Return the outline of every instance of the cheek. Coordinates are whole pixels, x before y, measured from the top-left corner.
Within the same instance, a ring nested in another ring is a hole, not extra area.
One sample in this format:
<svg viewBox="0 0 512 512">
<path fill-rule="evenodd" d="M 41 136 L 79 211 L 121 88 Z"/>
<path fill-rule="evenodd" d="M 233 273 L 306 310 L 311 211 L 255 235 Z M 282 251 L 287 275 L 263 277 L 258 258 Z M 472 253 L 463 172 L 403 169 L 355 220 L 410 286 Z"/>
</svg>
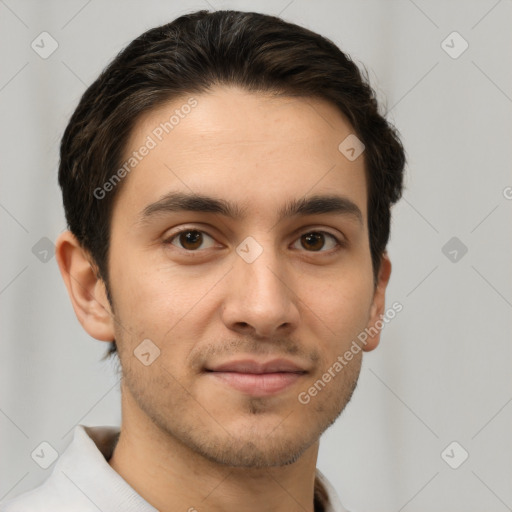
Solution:
<svg viewBox="0 0 512 512">
<path fill-rule="evenodd" d="M 143 250 L 131 248 L 118 244 L 111 254 L 111 281 L 112 291 L 122 305 L 122 310 L 125 314 L 136 315 L 140 312 L 158 310 L 162 307 L 174 308 L 173 300 L 182 295 L 181 284 L 178 270 L 163 266 L 161 251 L 153 249 L 147 253 Z"/>
<path fill-rule="evenodd" d="M 128 340 L 131 347 L 146 338 L 157 340 L 161 336 L 158 327 L 169 329 L 173 319 L 168 317 L 171 311 L 176 311 L 179 306 L 179 290 L 169 290 L 168 285 L 155 269 L 154 265 L 129 251 L 123 251 L 122 247 L 118 245 L 116 251 L 112 251 L 110 259 L 110 284 L 114 301 L 116 318 L 119 336 L 123 338 L 125 345 Z M 160 326 L 163 321 L 168 325 Z M 156 320 L 160 318 L 160 324 Z"/>
<path fill-rule="evenodd" d="M 373 295 L 373 282 L 370 276 L 354 270 L 343 277 L 333 278 L 326 285 L 316 288 L 315 294 L 310 294 L 309 299 L 304 300 L 310 311 L 311 318 L 315 318 L 318 328 L 328 333 L 327 337 L 319 334 L 318 340 L 326 339 L 326 352 L 331 355 L 338 352 L 351 343 L 366 326 L 369 319 Z"/>
<path fill-rule="evenodd" d="M 161 255 L 157 258 L 142 254 L 137 257 L 133 255 L 115 260 L 115 253 L 112 260 L 116 265 L 111 267 L 111 284 L 115 305 L 117 328 L 116 336 L 131 352 L 143 339 L 150 339 L 160 348 L 171 346 L 174 353 L 179 351 L 186 355 L 190 350 L 192 341 L 200 338 L 201 318 L 205 318 L 208 313 L 204 308 L 208 303 L 202 300 L 214 287 L 215 283 L 222 277 L 223 272 L 214 272 L 199 274 L 173 264 Z M 180 344 L 173 343 L 180 338 Z"/>
</svg>

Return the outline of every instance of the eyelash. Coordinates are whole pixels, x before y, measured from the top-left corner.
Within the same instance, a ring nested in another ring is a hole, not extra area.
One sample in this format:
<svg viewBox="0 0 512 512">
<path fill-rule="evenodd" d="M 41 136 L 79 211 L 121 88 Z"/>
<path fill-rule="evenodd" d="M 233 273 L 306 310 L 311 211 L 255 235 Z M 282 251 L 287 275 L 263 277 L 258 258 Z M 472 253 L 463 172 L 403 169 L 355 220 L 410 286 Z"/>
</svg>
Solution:
<svg viewBox="0 0 512 512">
<path fill-rule="evenodd" d="M 305 231 L 301 233 L 294 243 L 300 239 L 304 235 L 313 233 L 326 235 L 334 240 L 337 246 L 327 251 L 322 250 L 316 251 L 304 251 L 309 253 L 326 254 L 333 254 L 345 247 L 346 247 L 346 242 L 337 238 L 335 235 L 326 231 L 311 229 L 312 230 Z M 189 232 L 198 232 L 204 234 L 213 239 L 215 238 L 205 231 L 195 228 L 185 228 L 173 234 L 164 240 L 164 245 L 174 245 L 172 242 L 180 236 L 181 234 Z M 199 253 L 207 249 L 203 249 L 191 250 L 176 246 L 179 250 L 185 251 L 189 254 Z"/>
</svg>

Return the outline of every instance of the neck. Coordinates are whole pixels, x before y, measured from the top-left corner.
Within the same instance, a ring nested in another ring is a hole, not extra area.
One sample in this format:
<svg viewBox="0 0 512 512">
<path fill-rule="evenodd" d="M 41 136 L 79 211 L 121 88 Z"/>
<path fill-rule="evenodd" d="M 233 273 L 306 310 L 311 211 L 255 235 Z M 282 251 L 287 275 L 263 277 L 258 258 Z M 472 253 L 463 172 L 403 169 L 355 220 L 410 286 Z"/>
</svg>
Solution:
<svg viewBox="0 0 512 512">
<path fill-rule="evenodd" d="M 285 466 L 265 468 L 251 468 L 227 466 L 207 459 L 176 440 L 173 436 L 161 430 L 141 411 L 134 407 L 127 395 L 122 393 L 123 418 L 120 436 L 109 464 L 119 475 L 149 503 L 161 512 L 180 510 L 191 512 L 205 510 L 213 512 L 229 510 L 243 510 L 247 512 L 266 510 L 277 512 L 313 512 L 318 442 L 309 447 L 298 460 Z"/>
</svg>

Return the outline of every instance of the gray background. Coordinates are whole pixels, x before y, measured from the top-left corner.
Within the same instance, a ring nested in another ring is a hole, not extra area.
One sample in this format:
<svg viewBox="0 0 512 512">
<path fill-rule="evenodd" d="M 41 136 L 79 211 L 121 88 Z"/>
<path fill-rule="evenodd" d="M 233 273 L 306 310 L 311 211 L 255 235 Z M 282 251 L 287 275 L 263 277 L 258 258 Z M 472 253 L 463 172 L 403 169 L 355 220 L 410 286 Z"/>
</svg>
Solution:
<svg viewBox="0 0 512 512">
<path fill-rule="evenodd" d="M 318 466 L 334 485 L 346 507 L 353 511 L 512 511 L 511 256 L 510 216 L 512 205 L 511 147 L 512 143 L 512 4 L 511 0 L 453 1 L 400 0 L 392 1 L 218 1 L 26 1 L 0 0 L 1 67 L 0 72 L 1 165 L 0 218 L 2 232 L 0 386 L 0 498 L 13 497 L 43 481 L 51 470 L 37 466 L 29 455 L 44 440 L 61 453 L 70 441 L 73 427 L 78 423 L 89 425 L 120 424 L 119 383 L 112 364 L 98 362 L 107 345 L 89 338 L 76 319 L 51 251 L 45 263 L 45 247 L 66 227 L 56 177 L 59 138 L 82 93 L 120 49 L 145 30 L 193 10 L 230 8 L 276 14 L 326 35 L 366 67 L 391 120 L 401 132 L 408 156 L 405 198 L 394 208 L 390 254 L 394 266 L 387 303 L 402 302 L 404 310 L 385 328 L 380 348 L 365 356 L 360 381 L 352 402 L 322 440 Z M 58 49 L 45 60 L 30 47 L 45 30 L 58 42 Z M 452 469 L 440 455 L 453 440 L 460 444 L 445 457 L 455 466 L 465 449 L 470 457 L 457 469 Z M 453 59 L 464 44 L 455 31 L 470 45 L 465 52 Z M 452 237 L 456 245 L 441 250 Z"/>
</svg>

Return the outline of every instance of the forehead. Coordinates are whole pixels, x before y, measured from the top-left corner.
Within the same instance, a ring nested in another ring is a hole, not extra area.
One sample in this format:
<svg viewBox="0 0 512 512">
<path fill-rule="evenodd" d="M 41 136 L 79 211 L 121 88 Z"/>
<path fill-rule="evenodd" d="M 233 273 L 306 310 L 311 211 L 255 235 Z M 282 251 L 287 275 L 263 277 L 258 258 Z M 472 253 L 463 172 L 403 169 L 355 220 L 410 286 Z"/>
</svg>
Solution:
<svg viewBox="0 0 512 512">
<path fill-rule="evenodd" d="M 135 164 L 127 175 L 119 202 L 130 210 L 124 214 L 133 215 L 140 214 L 150 203 L 173 191 L 189 192 L 229 199 L 235 198 L 245 211 L 257 213 L 262 218 L 274 211 L 282 211 L 283 203 L 309 195 L 338 193 L 349 197 L 366 216 L 366 181 L 363 155 L 351 162 L 338 148 L 340 143 L 353 133 L 353 129 L 334 105 L 320 99 L 281 97 L 246 91 L 231 87 L 219 87 L 198 95 L 185 95 L 174 99 L 147 113 L 137 121 L 125 148 L 124 162 L 131 161 Z"/>
</svg>

